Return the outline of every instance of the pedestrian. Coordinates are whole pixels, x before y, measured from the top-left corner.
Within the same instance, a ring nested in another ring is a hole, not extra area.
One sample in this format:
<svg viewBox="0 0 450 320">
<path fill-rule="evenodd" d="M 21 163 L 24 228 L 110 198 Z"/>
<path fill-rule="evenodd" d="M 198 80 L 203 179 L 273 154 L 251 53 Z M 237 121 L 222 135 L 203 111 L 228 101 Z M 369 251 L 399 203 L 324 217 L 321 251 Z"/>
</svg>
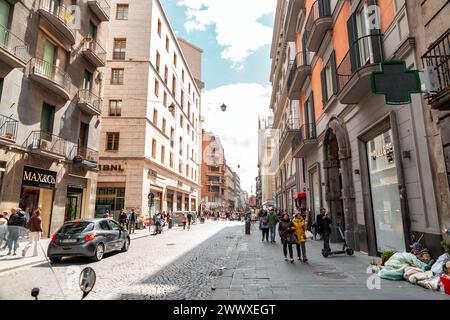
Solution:
<svg viewBox="0 0 450 320">
<path fill-rule="evenodd" d="M 127 217 L 127 215 L 124 209 L 122 208 L 119 215 L 119 224 L 124 228 L 126 227 Z"/>
<path fill-rule="evenodd" d="M 191 212 L 188 212 L 186 218 L 187 216 L 187 227 L 189 231 L 190 229 L 190 228 L 192 220 L 192 216 Z"/>
<path fill-rule="evenodd" d="M 106 211 L 103 216 L 103 218 L 109 218 L 110 215 L 109 210 L 106 210 Z"/>
<path fill-rule="evenodd" d="M 291 226 L 291 222 L 288 214 L 284 214 L 280 220 L 278 228 L 279 234 L 283 248 L 284 257 L 285 261 L 289 261 L 287 256 L 288 252 L 289 249 L 289 255 L 291 263 L 294 263 L 293 255 L 293 251 L 292 244 L 296 242 L 294 232 L 295 228 Z"/>
<path fill-rule="evenodd" d="M 271 243 L 276 243 L 275 239 L 276 237 L 276 225 L 278 221 L 278 219 L 273 210 L 270 210 L 268 217 L 268 222 L 270 235 Z"/>
<path fill-rule="evenodd" d="M 324 247 L 323 245 L 324 250 L 331 251 L 329 240 L 331 232 L 332 220 L 330 216 L 330 215 L 325 208 L 321 208 L 320 212 L 321 214 L 320 221 L 321 221 L 319 225 L 321 225 L 322 235 L 324 243 Z"/>
<path fill-rule="evenodd" d="M 5 242 L 4 246 L 0 248 L 0 250 L 5 250 L 8 245 L 8 241 L 7 237 L 9 238 L 8 232 L 9 228 L 8 227 L 9 223 L 9 219 L 15 214 L 17 210 L 16 208 L 13 208 L 10 210 L 9 217 L 8 219 L 8 214 L 5 212 L 4 214 L 6 213 L 6 216 L 5 214 L 4 217 L 7 221 L 6 231 L 5 238 Z"/>
<path fill-rule="evenodd" d="M 169 212 L 167 214 L 167 218 L 168 228 L 171 229 L 173 225 L 172 214 L 173 213 Z"/>
<path fill-rule="evenodd" d="M 319 213 L 316 218 L 316 224 L 317 234 L 319 235 L 320 239 L 323 239 L 323 232 L 324 226 L 323 228 L 324 222 L 324 218 L 326 210 L 325 208 L 321 208 Z"/>
<path fill-rule="evenodd" d="M 27 224 L 27 228 L 30 232 L 30 238 L 29 242 L 22 251 L 22 256 L 25 256 L 27 251 L 34 242 L 33 256 L 37 256 L 38 254 L 38 246 L 41 238 L 42 232 L 43 231 L 42 226 L 41 209 L 39 208 L 34 211 L 34 212 L 32 216 Z"/>
<path fill-rule="evenodd" d="M 295 228 L 294 232 L 296 237 L 296 246 L 298 258 L 298 260 L 303 260 L 303 262 L 307 262 L 308 260 L 306 256 L 306 237 L 305 232 L 306 234 L 306 223 L 300 211 L 297 211 L 294 218 L 291 222 L 291 226 Z"/>
<path fill-rule="evenodd" d="M 8 240 L 8 251 L 7 255 L 10 255 L 13 249 L 13 255 L 16 255 L 16 252 L 19 246 L 19 238 L 22 234 L 25 228 L 26 224 L 26 217 L 24 213 L 21 208 L 17 208 L 14 214 L 11 215 L 8 224 L 9 237 Z"/>
<path fill-rule="evenodd" d="M 259 227 L 262 232 L 262 239 L 263 243 L 265 238 L 268 243 L 269 241 L 268 237 L 269 235 L 269 230 L 268 219 L 267 214 L 263 211 L 259 220 Z"/>
<path fill-rule="evenodd" d="M 181 221 L 183 226 L 183 230 L 187 229 L 186 228 L 187 218 L 185 214 L 186 213 L 182 213 Z"/>
<path fill-rule="evenodd" d="M 8 230 L 7 223 L 8 225 L 8 219 L 6 218 L 8 214 L 6 211 L 1 214 L 0 215 L 0 249 L 4 240 L 6 244 L 7 242 L 6 237 Z"/>
<path fill-rule="evenodd" d="M 137 216 L 137 213 L 135 212 L 135 208 L 132 208 L 130 213 L 129 216 L 129 231 L 130 235 L 132 233 L 134 234 L 135 232 Z"/>
</svg>

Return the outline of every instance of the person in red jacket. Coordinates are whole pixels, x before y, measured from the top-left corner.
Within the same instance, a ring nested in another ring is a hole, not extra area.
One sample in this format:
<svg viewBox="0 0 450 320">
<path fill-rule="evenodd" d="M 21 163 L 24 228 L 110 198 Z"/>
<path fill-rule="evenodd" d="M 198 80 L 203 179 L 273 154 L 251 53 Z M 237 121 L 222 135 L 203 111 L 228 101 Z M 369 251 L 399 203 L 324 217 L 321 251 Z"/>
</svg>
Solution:
<svg viewBox="0 0 450 320">
<path fill-rule="evenodd" d="M 34 211 L 34 212 L 27 225 L 28 230 L 29 228 L 30 234 L 30 240 L 29 242 L 22 251 L 22 256 L 25 256 L 27 251 L 33 243 L 34 242 L 33 256 L 37 256 L 38 254 L 38 247 L 42 232 L 42 228 L 41 209 L 39 208 Z"/>
</svg>

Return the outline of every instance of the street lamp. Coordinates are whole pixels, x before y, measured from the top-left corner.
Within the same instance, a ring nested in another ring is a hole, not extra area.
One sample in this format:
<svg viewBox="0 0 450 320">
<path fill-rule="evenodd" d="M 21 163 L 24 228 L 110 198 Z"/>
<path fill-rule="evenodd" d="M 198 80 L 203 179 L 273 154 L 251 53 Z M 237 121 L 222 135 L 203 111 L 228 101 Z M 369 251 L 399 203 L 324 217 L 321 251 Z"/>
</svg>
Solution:
<svg viewBox="0 0 450 320">
<path fill-rule="evenodd" d="M 175 106 L 173 102 L 169 105 L 168 109 L 169 111 L 169 112 L 173 113 L 175 109 Z"/>
</svg>

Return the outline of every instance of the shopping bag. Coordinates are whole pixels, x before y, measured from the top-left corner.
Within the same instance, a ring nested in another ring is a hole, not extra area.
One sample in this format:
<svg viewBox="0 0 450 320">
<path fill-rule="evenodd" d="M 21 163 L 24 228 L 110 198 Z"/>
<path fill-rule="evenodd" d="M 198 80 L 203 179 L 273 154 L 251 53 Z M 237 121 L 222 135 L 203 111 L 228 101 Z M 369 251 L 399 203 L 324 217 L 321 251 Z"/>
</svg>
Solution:
<svg viewBox="0 0 450 320">
<path fill-rule="evenodd" d="M 313 233 L 308 230 L 305 232 L 305 237 L 308 239 L 313 239 L 314 237 Z"/>
</svg>

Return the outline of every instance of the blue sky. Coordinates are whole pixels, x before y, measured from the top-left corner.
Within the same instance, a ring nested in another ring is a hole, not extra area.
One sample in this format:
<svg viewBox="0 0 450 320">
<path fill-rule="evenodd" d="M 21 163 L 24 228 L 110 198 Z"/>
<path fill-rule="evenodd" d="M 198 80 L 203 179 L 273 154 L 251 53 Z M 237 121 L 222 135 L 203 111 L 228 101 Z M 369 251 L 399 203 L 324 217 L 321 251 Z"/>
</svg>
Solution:
<svg viewBox="0 0 450 320">
<path fill-rule="evenodd" d="M 273 23 L 277 0 L 161 0 L 172 27 L 177 35 L 191 42 L 204 50 L 202 65 L 202 81 L 206 84 L 202 94 L 202 113 L 205 119 L 202 127 L 207 131 L 211 131 L 219 135 L 225 150 L 226 161 L 240 176 L 242 189 L 255 192 L 255 178 L 258 172 L 257 166 L 258 156 L 258 134 L 257 125 L 258 115 L 268 115 L 271 87 L 269 79 L 270 67 L 270 51 Z M 228 106 L 226 113 L 220 110 L 221 102 Z"/>
</svg>

